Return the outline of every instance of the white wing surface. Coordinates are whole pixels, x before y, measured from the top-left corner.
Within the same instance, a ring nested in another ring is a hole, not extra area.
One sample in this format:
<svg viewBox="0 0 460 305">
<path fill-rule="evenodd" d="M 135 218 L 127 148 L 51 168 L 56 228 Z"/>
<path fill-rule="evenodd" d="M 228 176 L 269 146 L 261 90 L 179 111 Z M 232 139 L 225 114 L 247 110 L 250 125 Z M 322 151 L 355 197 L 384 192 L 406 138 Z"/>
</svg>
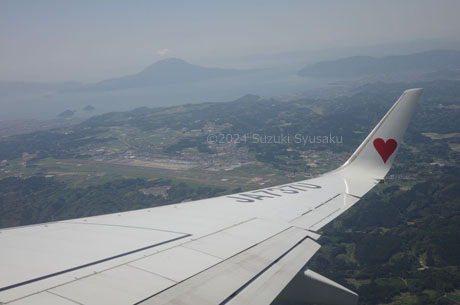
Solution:
<svg viewBox="0 0 460 305">
<path fill-rule="evenodd" d="M 382 180 L 390 168 L 422 89 L 410 89 L 404 93 L 346 163 L 338 169 L 314 179 L 221 197 L 127 212 L 0 230 L 0 304 L 213 304 L 269 304 L 291 281 L 294 298 L 311 301 L 315 297 L 333 304 L 355 304 L 357 299 L 356 294 L 309 270 L 304 273 L 298 273 L 319 248 L 317 231 L 353 205 L 366 193 Z"/>
</svg>

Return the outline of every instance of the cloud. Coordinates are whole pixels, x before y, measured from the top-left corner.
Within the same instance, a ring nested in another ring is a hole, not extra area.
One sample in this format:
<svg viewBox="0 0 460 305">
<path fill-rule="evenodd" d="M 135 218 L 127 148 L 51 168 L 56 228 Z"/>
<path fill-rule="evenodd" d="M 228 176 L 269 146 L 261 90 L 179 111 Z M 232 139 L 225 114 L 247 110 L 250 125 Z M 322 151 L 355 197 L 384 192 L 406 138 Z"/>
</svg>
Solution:
<svg viewBox="0 0 460 305">
<path fill-rule="evenodd" d="M 169 53 L 170 51 L 169 49 L 165 48 L 163 49 L 161 49 L 157 51 L 157 54 L 160 55 L 165 55 Z"/>
</svg>

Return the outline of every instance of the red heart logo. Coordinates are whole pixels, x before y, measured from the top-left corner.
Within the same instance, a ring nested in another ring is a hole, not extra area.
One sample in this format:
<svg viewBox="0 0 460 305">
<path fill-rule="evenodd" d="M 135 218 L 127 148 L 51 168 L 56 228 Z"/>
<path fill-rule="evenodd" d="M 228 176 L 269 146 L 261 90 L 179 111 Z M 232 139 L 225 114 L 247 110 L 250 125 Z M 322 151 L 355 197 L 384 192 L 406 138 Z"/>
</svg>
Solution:
<svg viewBox="0 0 460 305">
<path fill-rule="evenodd" d="M 384 162 L 385 164 L 389 158 L 397 148 L 397 142 L 393 139 L 389 139 L 385 142 L 382 138 L 378 138 L 373 141 L 374 146 L 376 150 L 379 154 Z"/>
</svg>

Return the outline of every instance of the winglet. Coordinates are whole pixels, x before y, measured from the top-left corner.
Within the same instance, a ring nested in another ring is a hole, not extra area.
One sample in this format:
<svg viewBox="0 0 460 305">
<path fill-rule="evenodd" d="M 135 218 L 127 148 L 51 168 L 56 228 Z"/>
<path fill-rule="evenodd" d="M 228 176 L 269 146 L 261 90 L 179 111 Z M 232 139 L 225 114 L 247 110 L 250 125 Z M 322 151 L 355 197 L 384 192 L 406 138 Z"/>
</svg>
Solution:
<svg viewBox="0 0 460 305">
<path fill-rule="evenodd" d="M 403 137 L 421 94 L 424 89 L 418 88 L 406 90 L 371 132 L 352 155 L 338 170 L 349 174 L 353 174 L 371 176 L 376 179 L 383 179 L 390 169 L 398 149 L 402 142 Z"/>
</svg>

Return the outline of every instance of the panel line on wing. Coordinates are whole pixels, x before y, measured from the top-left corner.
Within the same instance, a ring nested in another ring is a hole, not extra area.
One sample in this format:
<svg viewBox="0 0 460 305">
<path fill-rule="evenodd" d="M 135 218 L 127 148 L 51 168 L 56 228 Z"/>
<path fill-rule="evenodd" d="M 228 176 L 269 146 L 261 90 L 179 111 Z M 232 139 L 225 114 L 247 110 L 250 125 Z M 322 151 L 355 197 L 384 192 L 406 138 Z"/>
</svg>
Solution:
<svg viewBox="0 0 460 305">
<path fill-rule="evenodd" d="M 238 289 L 233 293 L 221 302 L 219 305 L 223 305 L 228 303 L 230 301 L 237 295 L 253 282 L 283 258 L 304 241 L 309 238 L 311 237 L 307 236 L 303 238 L 285 252 L 275 260 L 273 261 L 258 273 L 252 278 L 244 284 Z"/>
<path fill-rule="evenodd" d="M 134 226 L 121 225 L 111 224 L 100 223 L 86 222 L 78 222 L 66 221 L 62 221 L 62 223 L 74 224 L 81 225 L 94 225 L 103 226 L 120 227 L 125 228 L 140 229 L 156 231 L 163 232 L 178 234 L 184 234 L 182 235 L 189 234 L 190 233 L 174 231 L 155 228 L 150 228 Z"/>
<path fill-rule="evenodd" d="M 197 240 L 202 239 L 209 236 L 213 235 L 217 233 L 219 233 L 232 228 L 249 222 L 254 220 L 259 219 L 256 217 L 252 217 L 254 218 L 247 219 L 243 221 L 236 223 L 220 229 L 212 232 L 208 234 L 200 236 L 199 238 L 193 240 Z"/>
<path fill-rule="evenodd" d="M 177 283 L 178 282 L 174 280 L 170 278 L 169 278 L 157 273 L 155 273 L 151 271 L 135 266 L 134 266 L 129 263 L 124 265 L 128 267 L 129 267 L 142 271 L 147 272 L 156 276 L 158 276 L 167 280 Z"/>
<path fill-rule="evenodd" d="M 174 285 L 156 293 L 134 304 L 134 305 L 138 305 L 162 293 L 175 287 L 180 284 L 185 282 L 190 279 L 204 273 L 209 270 L 228 261 L 249 250 L 255 248 L 260 245 L 269 240 L 284 233 L 293 228 L 292 226 L 291 226 L 255 244 L 233 255 L 226 259 L 224 259 L 218 263 L 203 270 L 179 282 L 178 282 Z M 196 250 L 198 249 L 190 249 L 204 254 L 211 255 L 208 253 L 203 252 Z M 309 237 L 310 236 L 306 236 L 306 237 L 302 239 L 302 241 Z M 300 229 L 303 230 L 305 229 Z"/>
<path fill-rule="evenodd" d="M 44 293 L 48 293 L 60 298 L 64 299 L 73 303 L 81 305 L 85 305 L 74 300 L 70 299 L 66 297 L 55 293 L 48 290 L 46 291 L 44 291 Z"/>
<path fill-rule="evenodd" d="M 315 223 L 308 228 L 310 228 L 315 226 L 331 216 L 337 212 L 341 210 L 341 208 L 338 208 L 331 213 L 326 216 Z"/>
<path fill-rule="evenodd" d="M 169 243 L 175 241 L 192 236 L 190 233 L 185 235 L 181 236 L 171 239 L 158 243 L 148 246 L 130 251 L 110 257 L 92 262 L 60 271 L 42 276 L 32 279 L 28 280 L 4 287 L 0 287 L 0 292 L 26 285 L 35 282 L 53 277 L 81 269 L 112 260 L 149 249 Z"/>
<path fill-rule="evenodd" d="M 319 208 L 325 204 L 327 204 L 327 203 L 341 195 L 340 193 L 336 195 L 322 203 L 316 206 L 314 209 L 318 209 Z"/>
<path fill-rule="evenodd" d="M 205 255 L 208 255 L 214 258 L 221 260 L 225 260 L 224 258 L 217 256 L 211 253 L 206 252 L 200 249 L 192 248 L 188 247 L 187 244 L 184 244 L 181 246 L 187 249 L 195 251 Z"/>
<path fill-rule="evenodd" d="M 330 198 L 316 206 L 312 208 L 311 208 L 305 212 L 304 212 L 298 216 L 289 221 L 291 223 L 295 223 L 295 221 L 310 213 L 315 210 L 328 203 L 336 198 L 342 194 L 340 193 L 339 193 L 334 196 Z"/>
</svg>

